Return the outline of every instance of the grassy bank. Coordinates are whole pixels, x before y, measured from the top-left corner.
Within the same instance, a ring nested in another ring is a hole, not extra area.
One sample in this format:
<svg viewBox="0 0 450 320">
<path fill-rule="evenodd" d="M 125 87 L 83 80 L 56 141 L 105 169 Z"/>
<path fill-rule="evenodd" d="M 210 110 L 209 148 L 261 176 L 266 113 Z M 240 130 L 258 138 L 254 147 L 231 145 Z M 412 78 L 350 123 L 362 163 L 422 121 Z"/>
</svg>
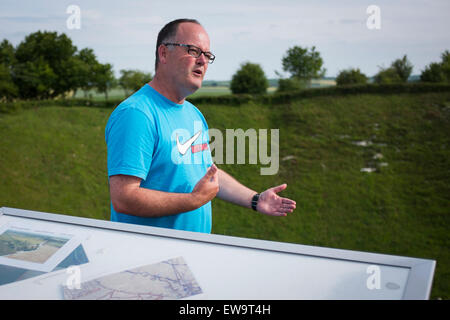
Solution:
<svg viewBox="0 0 450 320">
<path fill-rule="evenodd" d="M 220 200 L 213 200 L 213 233 L 254 238 L 433 259 L 438 260 L 432 297 L 450 298 L 449 212 L 450 188 L 450 93 L 386 95 L 369 94 L 340 97 L 320 97 L 297 100 L 289 103 L 269 106 L 248 104 L 237 107 L 231 106 L 199 105 L 210 127 L 222 130 L 229 128 L 280 129 L 280 169 L 276 176 L 260 176 L 260 165 L 223 164 L 219 166 L 253 189 L 260 190 L 286 182 L 289 187 L 281 194 L 297 201 L 297 210 L 285 219 L 256 215 L 251 211 L 231 205 Z M 5 206 L 104 219 L 109 219 L 109 199 L 106 172 L 106 148 L 104 142 L 104 127 L 112 109 L 80 107 L 40 107 L 10 115 L 0 115 L 0 206 Z M 374 172 L 361 172 L 369 167 Z"/>
</svg>

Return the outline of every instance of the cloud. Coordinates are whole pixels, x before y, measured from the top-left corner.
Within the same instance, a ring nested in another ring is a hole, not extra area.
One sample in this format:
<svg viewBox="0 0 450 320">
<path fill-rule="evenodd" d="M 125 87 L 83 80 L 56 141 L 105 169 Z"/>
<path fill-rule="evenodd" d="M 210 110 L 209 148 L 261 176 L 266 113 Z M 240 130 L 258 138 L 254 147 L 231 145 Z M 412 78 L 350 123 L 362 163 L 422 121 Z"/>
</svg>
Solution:
<svg viewBox="0 0 450 320">
<path fill-rule="evenodd" d="M 361 24 L 361 25 L 365 24 L 365 19 L 342 19 L 338 20 L 340 22 L 338 23 L 345 24 Z"/>
</svg>

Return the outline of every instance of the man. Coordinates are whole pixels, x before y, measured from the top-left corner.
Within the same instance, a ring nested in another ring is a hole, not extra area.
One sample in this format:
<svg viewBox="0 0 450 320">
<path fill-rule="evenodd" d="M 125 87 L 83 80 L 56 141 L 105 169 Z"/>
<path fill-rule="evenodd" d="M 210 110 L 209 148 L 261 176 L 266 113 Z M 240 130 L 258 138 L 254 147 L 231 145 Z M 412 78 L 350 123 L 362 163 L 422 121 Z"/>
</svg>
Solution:
<svg viewBox="0 0 450 320">
<path fill-rule="evenodd" d="M 215 57 L 210 51 L 210 43 L 209 36 L 198 21 L 190 19 L 180 19 L 168 23 L 159 33 L 156 47 L 155 78 L 120 104 L 112 113 L 106 127 L 105 132 L 108 154 L 108 171 L 111 200 L 111 220 L 115 221 L 210 233 L 211 229 L 211 200 L 217 196 L 222 199 L 269 215 L 284 216 L 295 209 L 295 201 L 280 197 L 276 194 L 286 188 L 285 184 L 266 190 L 260 194 L 244 186 L 213 164 L 208 146 L 208 126 L 200 110 L 184 99 L 200 88 L 209 64 L 213 62 Z"/>
</svg>

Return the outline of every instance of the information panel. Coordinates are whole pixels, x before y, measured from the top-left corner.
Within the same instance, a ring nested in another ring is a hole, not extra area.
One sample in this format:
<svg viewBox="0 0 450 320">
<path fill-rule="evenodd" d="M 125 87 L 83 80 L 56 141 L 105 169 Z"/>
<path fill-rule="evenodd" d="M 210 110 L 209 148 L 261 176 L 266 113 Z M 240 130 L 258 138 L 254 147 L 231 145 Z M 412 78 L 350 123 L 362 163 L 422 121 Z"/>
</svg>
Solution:
<svg viewBox="0 0 450 320">
<path fill-rule="evenodd" d="M 9 208 L 3 207 L 0 216 L 0 299 L 204 299 L 227 300 L 243 299 L 247 300 L 336 299 L 429 299 L 436 261 L 430 260 L 311 246 L 174 230 Z"/>
</svg>

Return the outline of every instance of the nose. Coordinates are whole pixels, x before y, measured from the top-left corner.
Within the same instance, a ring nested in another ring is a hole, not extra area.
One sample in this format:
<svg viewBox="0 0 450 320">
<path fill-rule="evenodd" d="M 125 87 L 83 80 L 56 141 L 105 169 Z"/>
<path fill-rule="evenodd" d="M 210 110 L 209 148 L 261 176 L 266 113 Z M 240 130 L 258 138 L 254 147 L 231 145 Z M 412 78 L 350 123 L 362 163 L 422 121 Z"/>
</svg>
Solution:
<svg viewBox="0 0 450 320">
<path fill-rule="evenodd" d="M 199 57 L 197 58 L 196 63 L 199 65 L 203 65 L 208 64 L 208 60 L 204 54 L 205 53 L 201 53 Z"/>
</svg>

